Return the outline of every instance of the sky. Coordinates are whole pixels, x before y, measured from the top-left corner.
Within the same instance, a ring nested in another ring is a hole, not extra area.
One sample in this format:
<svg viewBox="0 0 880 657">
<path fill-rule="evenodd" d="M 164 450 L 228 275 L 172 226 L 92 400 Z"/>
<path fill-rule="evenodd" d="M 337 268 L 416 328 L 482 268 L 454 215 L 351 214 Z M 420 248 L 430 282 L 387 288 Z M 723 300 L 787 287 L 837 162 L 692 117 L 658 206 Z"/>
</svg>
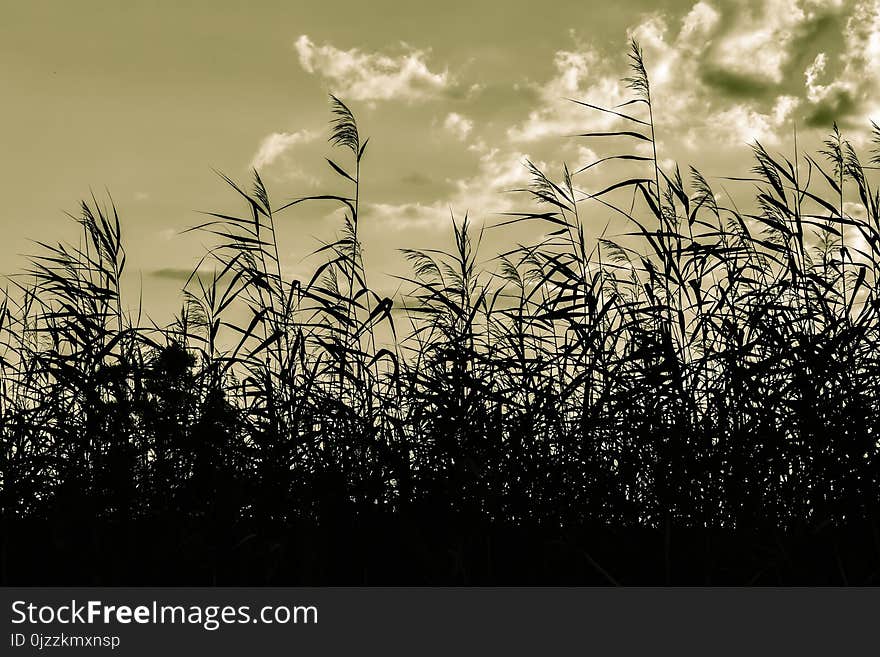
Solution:
<svg viewBox="0 0 880 657">
<path fill-rule="evenodd" d="M 164 323 L 179 306 L 179 287 L 211 242 L 205 235 L 179 233 L 202 220 L 198 211 L 236 212 L 243 208 L 216 172 L 247 183 L 253 166 L 259 170 L 276 205 L 303 196 L 341 190 L 324 157 L 348 161 L 328 144 L 329 92 L 343 99 L 357 116 L 362 137 L 371 137 L 362 169 L 362 240 L 372 283 L 389 295 L 404 272 L 398 249 L 445 246 L 451 235 L 450 217 L 468 215 L 477 227 L 497 224 L 504 213 L 532 209 L 524 195 L 508 192 L 528 183 L 525 160 L 533 161 L 557 179 L 566 163 L 573 171 L 605 154 L 610 144 L 571 136 L 591 130 L 619 129 L 609 116 L 572 103 L 571 98 L 610 107 L 630 98 L 626 85 L 628 40 L 636 37 L 644 51 L 654 104 L 659 158 L 665 165 L 696 166 L 711 180 L 749 172 L 749 143 L 757 139 L 771 151 L 791 156 L 795 132 L 801 149 L 818 144 L 836 120 L 853 143 L 865 146 L 871 119 L 880 120 L 880 0 L 722 0 L 594 3 L 566 0 L 545 4 L 521 0 L 418 2 L 167 0 L 120 2 L 84 0 L 4 0 L 0 32 L 0 223 L 0 275 L 21 271 L 38 241 L 76 241 L 77 230 L 70 218 L 83 198 L 113 199 L 121 215 L 128 256 L 127 292 L 134 305 L 142 288 L 146 313 Z M 327 205 L 310 205 L 283 213 L 278 220 L 285 274 L 306 277 L 317 262 L 307 256 L 340 229 L 340 217 Z M 538 237 L 488 227 L 482 246 L 486 262 L 509 242 Z M 601 165 L 577 184 L 594 191 L 632 163 Z M 609 211 L 593 206 L 586 215 L 587 225 L 608 231 Z"/>
</svg>

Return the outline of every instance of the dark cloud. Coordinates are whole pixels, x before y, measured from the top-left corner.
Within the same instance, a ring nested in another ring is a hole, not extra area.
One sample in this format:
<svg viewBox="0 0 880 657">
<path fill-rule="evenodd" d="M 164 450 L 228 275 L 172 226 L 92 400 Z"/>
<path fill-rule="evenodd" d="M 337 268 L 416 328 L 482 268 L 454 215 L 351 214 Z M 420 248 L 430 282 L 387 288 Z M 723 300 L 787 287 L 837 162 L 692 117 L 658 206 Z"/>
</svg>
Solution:
<svg viewBox="0 0 880 657">
<path fill-rule="evenodd" d="M 404 176 L 400 180 L 401 183 L 407 185 L 422 186 L 431 184 L 432 180 L 427 176 L 418 172 L 414 172 Z"/>
<path fill-rule="evenodd" d="M 156 278 L 168 280 L 173 280 L 185 282 L 193 275 L 192 269 L 178 268 L 161 268 L 149 272 L 149 276 Z M 195 278 L 205 281 L 210 279 L 212 275 L 209 272 L 199 271 Z"/>
<path fill-rule="evenodd" d="M 711 89 L 728 98 L 763 100 L 779 94 L 801 95 L 803 87 L 803 72 L 821 51 L 833 57 L 842 49 L 844 27 L 846 16 L 842 8 L 829 7 L 818 10 L 811 18 L 799 23 L 786 50 L 787 57 L 781 71 L 781 81 L 777 83 L 766 79 L 761 73 L 760 62 L 755 62 L 754 74 L 747 74 L 730 70 L 711 61 L 711 47 L 706 61 L 700 68 L 700 79 Z M 736 7 L 723 7 L 724 17 L 729 20 L 736 15 Z M 731 33 L 729 27 L 720 31 L 720 37 Z M 749 53 L 745 52 L 741 56 L 749 58 Z"/>
<path fill-rule="evenodd" d="M 726 70 L 720 67 L 708 65 L 701 70 L 701 79 L 705 84 L 723 95 L 734 98 L 762 99 L 767 97 L 772 93 L 775 86 L 763 80 L 750 76 Z"/>
<path fill-rule="evenodd" d="M 835 121 L 842 125 L 848 125 L 849 119 L 858 113 L 859 104 L 848 91 L 840 88 L 831 92 L 828 96 L 817 103 L 811 105 L 805 117 L 805 122 L 812 127 L 830 127 Z"/>
<path fill-rule="evenodd" d="M 795 80 L 812 61 L 820 51 L 833 56 L 843 49 L 845 35 L 844 35 L 846 15 L 840 11 L 827 10 L 827 13 L 818 14 L 811 20 L 805 21 L 799 28 L 793 39 L 789 50 L 790 58 L 785 70 L 786 78 Z"/>
</svg>

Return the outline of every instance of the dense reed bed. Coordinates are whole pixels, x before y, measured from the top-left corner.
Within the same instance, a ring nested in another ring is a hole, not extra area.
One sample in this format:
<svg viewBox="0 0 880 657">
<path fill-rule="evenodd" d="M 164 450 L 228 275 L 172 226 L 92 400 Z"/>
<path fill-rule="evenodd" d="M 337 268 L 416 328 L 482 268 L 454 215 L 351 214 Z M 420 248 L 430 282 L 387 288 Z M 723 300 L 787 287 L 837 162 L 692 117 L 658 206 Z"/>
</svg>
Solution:
<svg viewBox="0 0 880 657">
<path fill-rule="evenodd" d="M 637 44 L 632 45 L 631 103 L 611 109 L 584 103 L 584 112 L 612 112 L 621 130 L 581 135 L 596 149 L 602 142 L 651 146 L 612 153 L 554 180 L 531 164 L 532 185 L 521 191 L 522 209 L 485 230 L 526 222 L 544 238 L 493 257 L 491 269 L 480 268 L 480 235 L 465 218 L 453 222 L 454 250 L 406 250 L 412 269 L 402 315 L 370 287 L 359 232 L 360 189 L 368 146 L 346 104 L 332 97 L 332 169 L 348 191 L 273 204 L 258 172 L 247 187 L 225 178 L 244 211 L 211 213 L 194 229 L 212 236 L 214 247 L 187 283 L 177 321 L 161 329 L 128 314 L 119 289 L 126 258 L 118 210 L 93 200 L 81 206 L 77 245 L 43 245 L 25 275 L 13 278 L 0 312 L 2 387 L 0 405 L 0 512 L 3 524 L 2 581 L 105 583 L 733 582 L 738 583 L 874 583 L 879 572 L 880 411 L 880 194 L 871 179 L 880 158 L 880 130 L 874 125 L 874 149 L 860 154 L 835 127 L 821 152 L 777 157 L 755 143 L 752 174 L 727 184 L 753 189 L 753 201 L 740 210 L 696 171 L 664 170 L 655 142 L 649 82 Z M 317 251 L 323 263 L 308 281 L 284 278 L 275 225 L 301 204 L 336 205 L 345 216 L 338 238 Z M 597 192 L 590 181 L 606 160 L 624 160 L 627 176 Z M 591 216 L 615 213 L 630 234 L 607 240 Z"/>
</svg>

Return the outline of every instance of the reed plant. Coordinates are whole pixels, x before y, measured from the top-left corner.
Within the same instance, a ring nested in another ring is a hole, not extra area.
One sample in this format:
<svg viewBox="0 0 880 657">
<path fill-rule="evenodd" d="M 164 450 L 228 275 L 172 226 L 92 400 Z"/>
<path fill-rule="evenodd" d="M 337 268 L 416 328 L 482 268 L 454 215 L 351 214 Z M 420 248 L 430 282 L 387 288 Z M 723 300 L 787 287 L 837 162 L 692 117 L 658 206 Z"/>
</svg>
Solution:
<svg viewBox="0 0 880 657">
<path fill-rule="evenodd" d="M 258 170 L 248 186 L 221 176 L 243 211 L 211 212 L 194 228 L 213 241 L 184 288 L 180 315 L 167 327 L 148 326 L 121 296 L 125 254 L 117 208 L 92 198 L 80 208 L 76 243 L 41 246 L 28 271 L 12 279 L 0 305 L 0 501 L 5 565 L 12 528 L 45 521 L 62 534 L 77 523 L 94 528 L 87 545 L 126 550 L 116 528 L 152 522 L 171 528 L 153 546 L 165 564 L 180 550 L 209 562 L 210 581 L 217 582 L 225 563 L 255 558 L 250 544 L 260 543 L 266 570 L 242 579 L 366 581 L 366 572 L 347 572 L 343 543 L 366 533 L 376 545 L 357 544 L 362 553 L 375 554 L 389 531 L 420 556 L 424 578 L 447 547 L 454 581 L 468 581 L 477 561 L 489 582 L 493 571 L 466 547 L 477 536 L 491 556 L 494 531 L 536 531 L 544 546 L 572 540 L 600 582 L 652 580 L 617 549 L 631 536 L 659 537 L 659 579 L 676 581 L 677 536 L 721 537 L 722 547 L 705 547 L 709 563 L 747 533 L 755 556 L 732 580 L 757 581 L 772 571 L 779 581 L 807 581 L 805 571 L 779 570 L 791 553 L 755 547 L 864 526 L 876 537 L 880 488 L 880 348 L 880 191 L 872 177 L 880 159 L 880 128 L 873 126 L 874 148 L 861 155 L 835 125 L 820 152 L 773 155 L 756 142 L 752 172 L 721 183 L 754 189 L 753 202 L 741 210 L 696 170 L 662 167 L 650 82 L 640 47 L 632 42 L 629 103 L 610 109 L 583 99 L 582 110 L 613 116 L 620 129 L 577 135 L 599 151 L 606 142 L 625 146 L 553 177 L 529 162 L 530 184 L 519 191 L 523 209 L 477 230 L 466 215 L 452 219 L 453 250 L 405 249 L 412 270 L 402 299 L 383 297 L 368 285 L 369 255 L 362 247 L 361 179 L 368 174 L 367 144 L 348 105 L 333 96 L 330 142 L 337 156 L 326 161 L 344 191 L 273 203 Z M 292 280 L 284 274 L 278 227 L 309 206 L 340 209 L 339 235 L 312 253 L 321 260 L 310 280 Z M 500 254 L 483 254 L 483 236 L 512 223 L 535 225 L 541 238 Z M 863 553 L 842 554 L 834 537 L 834 577 L 848 583 Z M 593 180 L 608 161 L 630 169 L 613 184 L 596 187 Z M 594 219 L 610 212 L 628 229 L 614 238 Z M 19 531 L 17 549 L 38 540 Z M 315 539 L 312 551 L 292 544 Z"/>
</svg>

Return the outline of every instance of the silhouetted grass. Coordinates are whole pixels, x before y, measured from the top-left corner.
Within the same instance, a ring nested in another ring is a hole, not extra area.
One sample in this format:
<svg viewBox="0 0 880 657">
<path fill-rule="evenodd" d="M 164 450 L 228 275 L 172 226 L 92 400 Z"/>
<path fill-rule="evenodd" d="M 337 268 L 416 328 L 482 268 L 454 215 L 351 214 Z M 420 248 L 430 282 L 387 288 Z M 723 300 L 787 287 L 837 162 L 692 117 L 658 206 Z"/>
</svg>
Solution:
<svg viewBox="0 0 880 657">
<path fill-rule="evenodd" d="M 273 204 L 257 171 L 249 189 L 224 176 L 245 212 L 213 212 L 195 229 L 211 235 L 216 244 L 202 260 L 184 290 L 181 313 L 171 327 L 149 328 L 126 312 L 118 284 L 126 262 L 116 207 L 83 203 L 78 245 L 45 245 L 0 305 L 2 392 L 0 400 L 0 504 L 3 526 L 3 582 L 543 582 L 727 582 L 874 583 L 880 570 L 878 425 L 880 194 L 871 181 L 871 166 L 880 163 L 880 128 L 867 167 L 836 126 L 821 152 L 784 159 L 755 144 L 751 178 L 755 201 L 745 211 L 723 201 L 698 171 L 665 170 L 659 163 L 649 80 L 634 42 L 630 102 L 613 109 L 582 102 L 585 112 L 612 113 L 622 125 L 616 132 L 582 134 L 581 139 L 648 142 L 650 155 L 616 151 L 555 181 L 530 163 L 532 184 L 522 191 L 524 208 L 490 228 L 528 221 L 548 230 L 543 239 L 496 256 L 493 272 L 479 268 L 480 240 L 466 217 L 453 221 L 454 251 L 408 249 L 407 331 L 395 327 L 391 301 L 370 290 L 359 234 L 360 185 L 367 145 L 348 106 L 333 96 L 331 142 L 341 155 L 328 163 L 348 191 Z M 344 215 L 340 235 L 316 251 L 324 260 L 307 282 L 284 278 L 275 227 L 299 206 L 316 203 L 337 205 Z M 629 162 L 632 171 L 612 185 L 589 193 L 590 176 L 608 160 Z M 600 208 L 628 223 L 630 234 L 614 242 L 590 220 Z M 67 564 L 38 572 L 59 557 Z"/>
</svg>

